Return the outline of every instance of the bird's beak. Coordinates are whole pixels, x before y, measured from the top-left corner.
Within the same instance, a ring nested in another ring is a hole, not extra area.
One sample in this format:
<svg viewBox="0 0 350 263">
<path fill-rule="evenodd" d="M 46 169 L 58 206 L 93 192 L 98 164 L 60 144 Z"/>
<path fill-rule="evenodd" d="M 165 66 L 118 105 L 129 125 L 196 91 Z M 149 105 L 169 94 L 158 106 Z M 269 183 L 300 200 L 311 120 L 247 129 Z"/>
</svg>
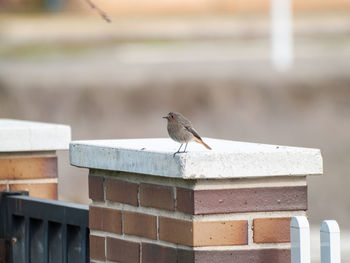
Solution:
<svg viewBox="0 0 350 263">
<path fill-rule="evenodd" d="M 168 116 L 163 116 L 162 118 L 168 119 Z"/>
</svg>

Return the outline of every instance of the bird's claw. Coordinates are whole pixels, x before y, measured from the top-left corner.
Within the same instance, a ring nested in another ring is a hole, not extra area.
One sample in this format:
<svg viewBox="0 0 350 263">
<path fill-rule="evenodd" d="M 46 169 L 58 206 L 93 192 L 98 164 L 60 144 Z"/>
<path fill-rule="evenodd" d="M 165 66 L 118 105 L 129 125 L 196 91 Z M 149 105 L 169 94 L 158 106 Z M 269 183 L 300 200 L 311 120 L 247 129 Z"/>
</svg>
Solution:
<svg viewBox="0 0 350 263">
<path fill-rule="evenodd" d="M 183 152 L 178 151 L 174 153 L 173 156 L 174 158 L 176 154 L 181 153 L 187 153 L 187 151 L 181 151 Z"/>
</svg>

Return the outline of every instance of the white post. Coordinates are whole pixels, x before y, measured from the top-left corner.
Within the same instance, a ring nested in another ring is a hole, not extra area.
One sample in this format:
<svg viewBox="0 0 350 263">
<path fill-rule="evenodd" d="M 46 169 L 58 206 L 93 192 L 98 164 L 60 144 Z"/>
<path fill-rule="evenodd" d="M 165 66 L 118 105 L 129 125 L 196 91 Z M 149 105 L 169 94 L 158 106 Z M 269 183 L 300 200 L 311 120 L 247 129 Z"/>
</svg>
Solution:
<svg viewBox="0 0 350 263">
<path fill-rule="evenodd" d="M 270 0 L 271 29 L 270 33 L 271 41 L 271 57 L 273 64 L 278 71 L 284 71 L 288 70 L 291 66 L 293 62 L 293 47 L 292 24 L 292 13 L 291 0 Z"/>
<path fill-rule="evenodd" d="M 321 263 L 339 263 L 341 262 L 340 251 L 340 232 L 339 227 L 336 221 L 334 220 L 326 220 L 322 222 L 320 230 L 321 255 Z"/>
<path fill-rule="evenodd" d="M 290 225 L 291 250 L 291 263 L 310 263 L 310 235 L 309 224 L 305 216 L 296 216 L 292 218 Z"/>
</svg>

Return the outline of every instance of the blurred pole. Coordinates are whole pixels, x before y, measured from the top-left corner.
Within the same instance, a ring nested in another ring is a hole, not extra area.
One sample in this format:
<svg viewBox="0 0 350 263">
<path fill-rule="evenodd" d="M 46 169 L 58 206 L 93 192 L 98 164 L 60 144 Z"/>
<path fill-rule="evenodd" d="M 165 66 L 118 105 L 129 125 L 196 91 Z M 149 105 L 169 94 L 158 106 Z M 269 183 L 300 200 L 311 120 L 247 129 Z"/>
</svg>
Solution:
<svg viewBox="0 0 350 263">
<path fill-rule="evenodd" d="M 270 17 L 271 28 L 270 32 L 271 36 L 271 56 L 272 62 L 277 71 L 286 71 L 291 68 L 293 61 L 293 46 L 292 23 L 292 13 L 291 0 L 270 0 L 270 9 L 271 19 Z"/>
</svg>

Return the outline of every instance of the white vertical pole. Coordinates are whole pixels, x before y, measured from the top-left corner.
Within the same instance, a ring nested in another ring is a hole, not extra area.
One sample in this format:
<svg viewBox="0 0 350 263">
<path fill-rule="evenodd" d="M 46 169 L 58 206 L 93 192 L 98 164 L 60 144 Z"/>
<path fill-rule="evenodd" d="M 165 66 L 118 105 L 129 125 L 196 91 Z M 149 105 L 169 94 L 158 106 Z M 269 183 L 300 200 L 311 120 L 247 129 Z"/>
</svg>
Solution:
<svg viewBox="0 0 350 263">
<path fill-rule="evenodd" d="M 290 228 L 291 250 L 291 263 L 310 263 L 310 233 L 309 224 L 306 217 L 302 216 L 296 216 L 291 219 Z"/>
<path fill-rule="evenodd" d="M 336 221 L 334 220 L 326 220 L 322 222 L 320 230 L 321 259 L 321 263 L 339 263 L 341 262 L 340 251 L 340 230 L 338 225 Z"/>
<path fill-rule="evenodd" d="M 275 68 L 279 71 L 285 71 L 289 69 L 292 65 L 293 61 L 293 44 L 292 21 L 292 11 L 291 0 L 270 0 L 270 20 L 271 26 L 270 35 L 271 41 L 271 56 L 272 62 Z"/>
</svg>

